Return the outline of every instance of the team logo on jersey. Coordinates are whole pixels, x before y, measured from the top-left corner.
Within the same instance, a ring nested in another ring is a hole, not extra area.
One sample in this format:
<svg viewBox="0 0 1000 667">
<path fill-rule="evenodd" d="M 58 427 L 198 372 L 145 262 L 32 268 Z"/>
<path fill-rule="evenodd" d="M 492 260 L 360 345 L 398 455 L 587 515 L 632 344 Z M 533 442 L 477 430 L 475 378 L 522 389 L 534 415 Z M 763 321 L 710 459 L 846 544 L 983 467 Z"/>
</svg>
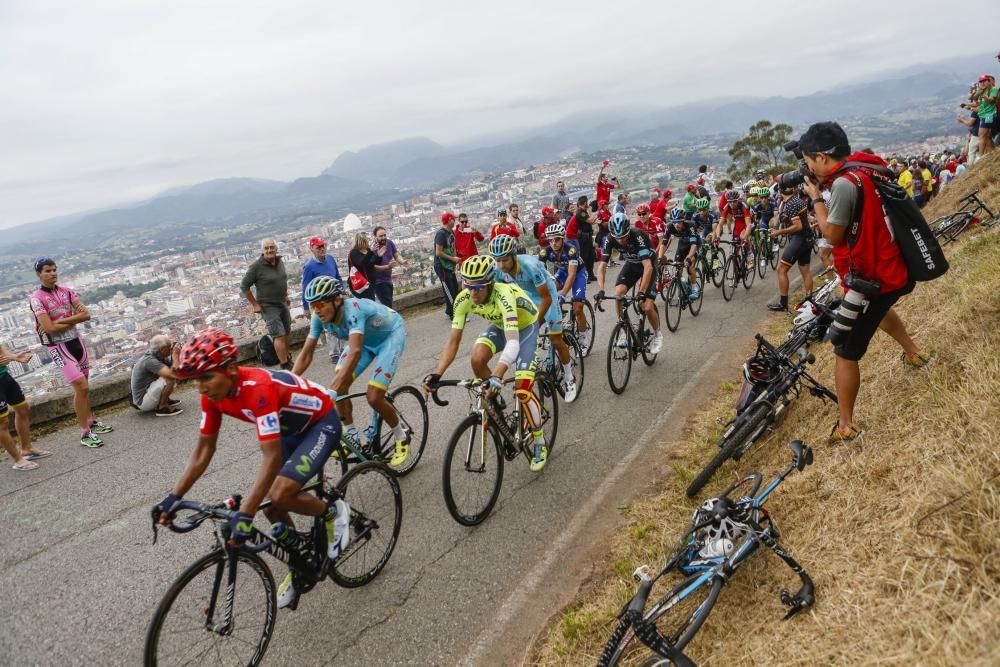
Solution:
<svg viewBox="0 0 1000 667">
<path fill-rule="evenodd" d="M 321 399 L 317 397 L 299 393 L 293 393 L 289 401 L 289 406 L 296 407 L 317 411 L 322 408 L 322 403 Z"/>
<path fill-rule="evenodd" d="M 280 434 L 280 422 L 277 413 L 272 412 L 268 414 L 261 416 L 256 419 L 257 427 L 259 435 L 263 436 L 268 435 L 275 435 Z"/>
<path fill-rule="evenodd" d="M 384 320 L 380 317 L 376 317 L 372 319 L 372 324 L 373 328 L 377 328 L 381 326 Z"/>
<path fill-rule="evenodd" d="M 201 414 L 199 429 L 203 429 L 204 428 L 207 422 L 207 415 L 203 410 Z M 253 418 L 253 415 L 250 415 L 251 418 Z"/>
<path fill-rule="evenodd" d="M 254 421 L 256 418 L 254 412 L 247 408 L 244 408 L 241 410 L 245 417 L 246 416 L 249 421 Z"/>
</svg>

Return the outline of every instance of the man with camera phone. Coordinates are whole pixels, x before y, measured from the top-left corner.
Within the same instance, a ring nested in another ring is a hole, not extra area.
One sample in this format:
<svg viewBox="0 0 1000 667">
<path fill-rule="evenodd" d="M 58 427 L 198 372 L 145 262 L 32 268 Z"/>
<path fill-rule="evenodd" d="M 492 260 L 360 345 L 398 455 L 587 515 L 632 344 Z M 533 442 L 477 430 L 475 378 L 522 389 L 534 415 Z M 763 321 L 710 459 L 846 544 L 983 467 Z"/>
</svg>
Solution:
<svg viewBox="0 0 1000 667">
<path fill-rule="evenodd" d="M 899 247 L 894 238 L 873 180 L 881 177 L 876 169 L 887 167 L 879 156 L 861 152 L 852 153 L 846 134 L 838 123 L 822 122 L 811 125 L 800 139 L 785 146 L 786 150 L 792 150 L 800 160 L 800 173 L 785 174 L 779 179 L 783 188 L 799 178 L 805 179 L 805 191 L 812 201 L 821 233 L 834 247 L 834 265 L 847 291 L 829 331 L 836 358 L 835 375 L 840 418 L 830 434 L 833 440 L 845 442 L 856 440 L 864 431 L 854 423 L 854 407 L 860 385 L 859 363 L 877 329 L 881 328 L 902 346 L 904 363 L 917 368 L 928 363 L 930 357 L 919 350 L 907 333 L 905 325 L 892 307 L 898 299 L 912 291 L 914 286 Z M 821 197 L 824 187 L 830 190 L 829 204 Z M 871 168 L 856 163 L 871 164 Z"/>
</svg>

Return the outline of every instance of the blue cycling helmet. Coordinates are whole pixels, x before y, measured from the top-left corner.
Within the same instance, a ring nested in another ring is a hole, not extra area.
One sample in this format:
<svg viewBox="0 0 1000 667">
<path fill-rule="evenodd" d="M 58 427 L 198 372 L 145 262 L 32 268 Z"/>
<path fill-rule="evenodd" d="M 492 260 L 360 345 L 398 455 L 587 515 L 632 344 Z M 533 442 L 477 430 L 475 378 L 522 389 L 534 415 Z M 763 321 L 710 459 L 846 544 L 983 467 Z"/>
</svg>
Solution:
<svg viewBox="0 0 1000 667">
<path fill-rule="evenodd" d="M 516 254 L 517 246 L 516 240 L 513 236 L 504 234 L 499 234 L 490 241 L 488 248 L 489 254 L 496 258 L 500 258 L 510 256 Z"/>
<path fill-rule="evenodd" d="M 627 215 L 623 212 L 619 212 L 614 214 L 609 223 L 609 231 L 612 236 L 622 238 L 628 234 L 630 227 L 630 221 Z"/>
<path fill-rule="evenodd" d="M 685 213 L 682 207 L 678 206 L 673 208 L 670 212 L 670 217 L 672 222 L 677 222 L 681 221 L 684 217 Z"/>
<path fill-rule="evenodd" d="M 313 303 L 319 301 L 332 301 L 335 297 L 344 295 L 342 286 L 336 278 L 323 275 L 312 279 L 307 285 L 303 297 L 309 303 Z"/>
</svg>

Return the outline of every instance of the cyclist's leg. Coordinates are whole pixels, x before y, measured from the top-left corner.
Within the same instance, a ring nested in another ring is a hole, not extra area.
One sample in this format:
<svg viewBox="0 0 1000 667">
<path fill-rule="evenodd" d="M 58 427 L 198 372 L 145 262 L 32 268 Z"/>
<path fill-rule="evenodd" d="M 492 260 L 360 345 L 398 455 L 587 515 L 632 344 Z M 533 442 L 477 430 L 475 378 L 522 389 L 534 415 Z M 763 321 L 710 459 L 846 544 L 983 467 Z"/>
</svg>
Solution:
<svg viewBox="0 0 1000 667">
<path fill-rule="evenodd" d="M 558 358 L 560 362 L 565 368 L 569 363 L 570 357 L 568 348 L 562 335 L 563 327 L 561 319 L 561 312 L 557 303 L 553 301 L 545 318 L 549 336 Z"/>
<path fill-rule="evenodd" d="M 364 371 L 374 358 L 374 353 L 366 347 L 362 346 L 362 354 L 351 376 L 346 378 L 338 385 L 331 388 L 340 396 L 348 394 L 352 384 L 357 375 Z M 351 400 L 337 400 L 336 408 L 344 429 L 355 442 L 360 442 L 357 433 L 357 429 L 353 419 L 353 410 Z M 345 346 L 335 369 L 335 376 L 340 372 L 350 353 L 350 346 Z"/>
<path fill-rule="evenodd" d="M 636 283 L 642 277 L 641 265 L 630 262 L 626 262 L 620 271 L 615 284 L 615 295 L 617 300 L 623 297 Z M 616 313 L 620 319 L 622 312 L 622 305 L 620 301 L 616 300 Z"/>
<path fill-rule="evenodd" d="M 571 295 L 573 311 L 576 318 L 578 331 L 582 333 L 589 329 L 589 325 L 586 320 L 583 307 L 583 303 L 587 298 L 586 291 L 589 278 L 586 270 L 582 267 L 577 271 L 572 288 Z"/>
<path fill-rule="evenodd" d="M 396 414 L 385 398 L 388 389 L 393 377 L 397 371 L 399 360 L 405 348 L 405 332 L 401 326 L 397 331 L 391 332 L 387 338 L 373 351 L 374 368 L 369 381 L 366 396 L 369 404 L 391 429 L 398 425 Z"/>
<path fill-rule="evenodd" d="M 537 322 L 519 331 L 519 351 L 515 366 L 515 394 L 522 407 L 522 415 L 535 442 L 534 456 L 529 468 L 533 471 L 540 471 L 547 461 L 547 449 L 545 441 L 542 420 L 541 406 L 533 390 L 535 375 L 533 365 L 539 327 Z"/>
<path fill-rule="evenodd" d="M 491 375 L 489 363 L 496 353 L 503 350 L 506 340 L 501 328 L 491 324 L 476 340 L 473 346 L 470 358 L 472 369 L 477 378 L 485 380 Z M 532 355 L 535 349 L 532 348 Z"/>
</svg>

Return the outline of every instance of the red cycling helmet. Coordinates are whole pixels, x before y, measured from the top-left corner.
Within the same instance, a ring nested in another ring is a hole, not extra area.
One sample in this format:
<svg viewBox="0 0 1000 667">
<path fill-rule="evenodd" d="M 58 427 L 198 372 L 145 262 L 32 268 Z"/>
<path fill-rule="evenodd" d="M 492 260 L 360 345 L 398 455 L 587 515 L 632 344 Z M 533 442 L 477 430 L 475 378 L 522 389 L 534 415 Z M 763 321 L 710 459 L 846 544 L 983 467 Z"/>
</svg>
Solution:
<svg viewBox="0 0 1000 667">
<path fill-rule="evenodd" d="M 636 214 L 640 216 L 650 213 L 650 207 L 646 204 L 640 204 L 636 209 Z"/>
<path fill-rule="evenodd" d="M 175 372 L 180 378 L 192 378 L 214 370 L 223 368 L 236 359 L 238 350 L 232 336 L 219 328 L 210 328 L 196 334 L 184 344 L 180 353 L 179 366 Z"/>
</svg>

